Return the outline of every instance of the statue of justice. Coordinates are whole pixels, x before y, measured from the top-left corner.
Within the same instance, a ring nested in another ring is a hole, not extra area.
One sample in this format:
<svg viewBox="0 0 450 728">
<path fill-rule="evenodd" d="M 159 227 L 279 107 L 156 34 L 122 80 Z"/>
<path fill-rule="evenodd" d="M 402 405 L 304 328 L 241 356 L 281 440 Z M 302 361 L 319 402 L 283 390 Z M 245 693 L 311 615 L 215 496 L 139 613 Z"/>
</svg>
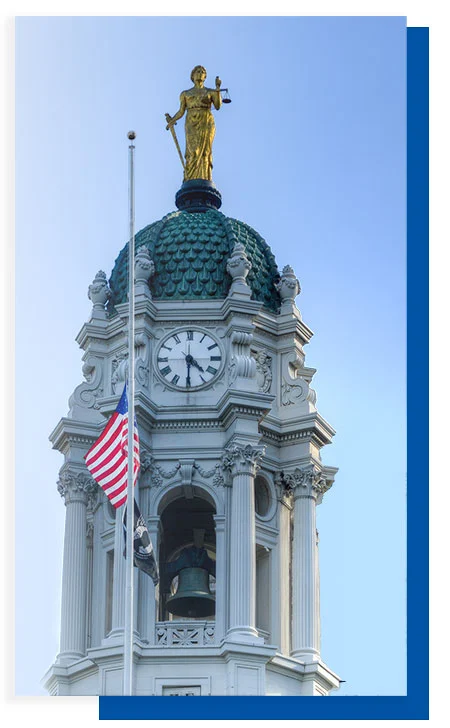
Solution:
<svg viewBox="0 0 450 728">
<path fill-rule="evenodd" d="M 205 87 L 205 82 L 207 75 L 206 69 L 199 64 L 191 71 L 191 79 L 194 85 L 180 94 L 180 108 L 172 117 L 168 114 L 165 115 L 167 123 L 166 129 L 171 131 L 184 169 L 184 181 L 196 179 L 212 181 L 212 146 L 215 134 L 215 122 L 211 109 L 213 105 L 217 111 L 221 108 L 222 102 L 229 103 L 228 89 L 221 89 L 222 81 L 217 75 L 215 79 L 215 89 Z M 174 129 L 176 122 L 184 116 L 186 111 L 185 130 L 185 154 L 183 158 Z M 221 93 L 225 94 L 222 99 Z"/>
</svg>

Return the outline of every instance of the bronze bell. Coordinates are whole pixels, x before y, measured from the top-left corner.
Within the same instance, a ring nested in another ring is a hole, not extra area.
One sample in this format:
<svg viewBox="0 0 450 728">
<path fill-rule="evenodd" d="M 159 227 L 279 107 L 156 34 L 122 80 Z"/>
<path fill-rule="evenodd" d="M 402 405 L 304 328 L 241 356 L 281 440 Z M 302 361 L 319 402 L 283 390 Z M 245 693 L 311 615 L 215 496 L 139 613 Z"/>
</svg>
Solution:
<svg viewBox="0 0 450 728">
<path fill-rule="evenodd" d="M 195 618 L 202 618 L 215 615 L 215 596 L 210 592 L 209 585 L 209 573 L 207 569 L 195 567 L 188 567 L 180 570 L 178 574 L 178 585 L 177 592 L 167 600 L 166 604 L 168 611 L 175 615 L 184 617 Z"/>
<path fill-rule="evenodd" d="M 215 575 L 215 561 L 210 558 L 204 545 L 204 529 L 193 528 L 193 544 L 184 548 L 176 560 L 165 564 L 165 573 L 167 578 L 173 579 L 178 574 L 178 583 L 177 592 L 167 599 L 166 606 L 168 611 L 177 616 L 196 618 L 202 618 L 215 615 L 215 598 L 209 588 L 209 574 Z"/>
</svg>

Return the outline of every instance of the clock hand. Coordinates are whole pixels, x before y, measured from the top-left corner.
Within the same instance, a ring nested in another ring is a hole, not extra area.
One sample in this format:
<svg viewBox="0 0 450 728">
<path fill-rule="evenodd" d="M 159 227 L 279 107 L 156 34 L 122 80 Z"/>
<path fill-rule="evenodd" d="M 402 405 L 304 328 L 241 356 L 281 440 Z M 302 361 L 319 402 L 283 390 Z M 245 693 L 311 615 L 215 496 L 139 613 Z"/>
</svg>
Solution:
<svg viewBox="0 0 450 728">
<path fill-rule="evenodd" d="M 186 384 L 186 388 L 189 388 L 191 385 L 190 375 L 190 371 L 191 363 L 186 358 L 187 367 Z"/>
<path fill-rule="evenodd" d="M 194 366 L 203 372 L 204 370 L 192 356 L 191 354 L 186 355 L 183 351 L 182 354 L 185 355 L 185 360 L 188 365 L 190 365 Z"/>
<path fill-rule="evenodd" d="M 204 372 L 204 370 L 198 363 L 195 359 L 192 359 L 191 364 L 197 368 L 200 372 Z"/>
</svg>

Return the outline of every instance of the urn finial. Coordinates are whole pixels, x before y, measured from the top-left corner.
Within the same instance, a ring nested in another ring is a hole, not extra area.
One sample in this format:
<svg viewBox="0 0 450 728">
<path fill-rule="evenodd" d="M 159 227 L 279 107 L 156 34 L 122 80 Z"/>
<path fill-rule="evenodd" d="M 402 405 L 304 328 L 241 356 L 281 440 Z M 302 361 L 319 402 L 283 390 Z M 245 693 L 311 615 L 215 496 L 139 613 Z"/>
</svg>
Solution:
<svg viewBox="0 0 450 728">
<path fill-rule="evenodd" d="M 135 257 L 135 272 L 136 294 L 143 293 L 151 298 L 151 294 L 148 282 L 153 275 L 154 275 L 155 269 L 154 263 L 150 256 L 148 248 L 144 245 L 139 248 Z"/>
<path fill-rule="evenodd" d="M 295 304 L 295 298 L 301 291 L 300 284 L 294 272 L 293 268 L 289 265 L 285 265 L 282 270 L 282 274 L 279 282 L 275 284 L 281 298 L 282 304 L 281 310 L 292 310 L 292 308 Z"/>
<path fill-rule="evenodd" d="M 105 305 L 111 296 L 111 292 L 107 282 L 106 273 L 100 269 L 97 273 L 93 281 L 88 288 L 88 298 L 93 302 L 92 318 L 106 318 Z"/>
<path fill-rule="evenodd" d="M 252 267 L 252 263 L 247 256 L 244 245 L 238 241 L 234 247 L 232 254 L 227 263 L 227 271 L 233 280 L 230 290 L 230 295 L 236 293 L 240 293 L 248 296 L 251 292 L 246 280 L 247 275 Z"/>
</svg>

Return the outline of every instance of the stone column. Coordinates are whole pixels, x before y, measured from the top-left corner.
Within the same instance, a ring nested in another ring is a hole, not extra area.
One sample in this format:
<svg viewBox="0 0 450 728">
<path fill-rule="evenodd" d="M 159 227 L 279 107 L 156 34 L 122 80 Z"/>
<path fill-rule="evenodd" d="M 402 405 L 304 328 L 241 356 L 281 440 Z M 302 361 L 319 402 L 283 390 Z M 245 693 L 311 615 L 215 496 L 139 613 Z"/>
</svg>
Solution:
<svg viewBox="0 0 450 728">
<path fill-rule="evenodd" d="M 87 530 L 86 534 L 87 542 L 87 575 L 86 579 L 87 583 L 86 606 L 87 636 L 86 647 L 89 648 L 92 646 L 92 633 L 93 629 L 92 624 L 93 586 L 92 582 L 93 578 L 93 536 L 94 526 L 92 521 L 87 524 Z"/>
<path fill-rule="evenodd" d="M 214 516 L 216 535 L 216 603 L 215 626 L 215 640 L 216 644 L 220 644 L 225 635 L 226 601 L 226 547 L 225 518 L 222 514 Z"/>
<path fill-rule="evenodd" d="M 292 656 L 306 662 L 320 661 L 320 618 L 318 576 L 318 553 L 316 541 L 316 503 L 320 502 L 326 486 L 325 481 L 320 472 L 311 468 L 306 470 L 297 470 L 292 474 L 283 474 L 288 486 L 293 489 L 294 505 L 294 531 L 292 569 Z"/>
<path fill-rule="evenodd" d="M 279 473 L 276 478 L 276 484 L 279 489 L 278 502 L 278 527 L 279 531 L 277 544 L 272 561 L 272 582 L 273 586 L 271 595 L 272 603 L 272 626 L 271 631 L 273 644 L 279 645 L 279 652 L 284 655 L 290 655 L 291 621 L 290 568 L 291 530 L 291 516 L 293 508 L 292 498 L 281 486 Z"/>
<path fill-rule="evenodd" d="M 140 634 L 142 639 L 151 645 L 155 645 L 155 626 L 158 614 L 159 590 L 159 585 L 155 587 L 152 580 L 147 574 L 140 572 L 139 576 L 140 582 L 139 594 Z M 155 558 L 158 564 L 159 557 L 158 539 L 160 516 L 146 517 L 149 535 L 153 546 Z"/>
<path fill-rule="evenodd" d="M 229 587 L 230 619 L 227 638 L 233 641 L 260 642 L 255 623 L 255 586 L 256 582 L 255 541 L 254 479 L 258 463 L 263 455 L 263 449 L 245 445 L 234 444 L 225 451 L 224 464 L 233 474 L 230 521 L 230 578 Z"/>
<path fill-rule="evenodd" d="M 68 664 L 86 655 L 86 611 L 87 589 L 87 524 L 86 517 L 88 498 L 98 487 L 91 477 L 87 473 L 65 470 L 61 475 L 58 484 L 58 491 L 64 499 L 66 507 L 63 565 L 60 650 L 57 661 L 62 664 Z"/>
<path fill-rule="evenodd" d="M 112 619 L 112 628 L 108 637 L 112 638 L 123 637 L 125 621 L 125 591 L 126 569 L 126 560 L 123 555 L 124 547 L 123 524 L 123 510 L 125 506 L 121 506 L 116 512 L 114 542 L 113 592 Z"/>
</svg>

